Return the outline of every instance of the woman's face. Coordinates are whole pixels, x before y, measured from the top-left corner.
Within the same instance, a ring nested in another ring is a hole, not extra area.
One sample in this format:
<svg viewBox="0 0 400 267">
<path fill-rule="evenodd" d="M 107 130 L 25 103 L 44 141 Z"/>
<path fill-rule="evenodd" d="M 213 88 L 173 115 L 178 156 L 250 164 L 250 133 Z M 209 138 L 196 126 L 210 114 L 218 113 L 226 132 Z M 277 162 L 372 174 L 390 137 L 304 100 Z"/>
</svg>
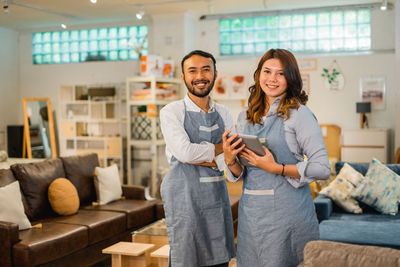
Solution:
<svg viewBox="0 0 400 267">
<path fill-rule="evenodd" d="M 279 97 L 285 93 L 287 88 L 287 83 L 286 79 L 284 75 L 284 70 L 282 65 L 279 59 L 272 58 L 265 61 L 263 65 L 261 70 L 259 79 L 260 85 L 262 89 L 266 94 L 268 103 L 271 104 Z"/>
</svg>

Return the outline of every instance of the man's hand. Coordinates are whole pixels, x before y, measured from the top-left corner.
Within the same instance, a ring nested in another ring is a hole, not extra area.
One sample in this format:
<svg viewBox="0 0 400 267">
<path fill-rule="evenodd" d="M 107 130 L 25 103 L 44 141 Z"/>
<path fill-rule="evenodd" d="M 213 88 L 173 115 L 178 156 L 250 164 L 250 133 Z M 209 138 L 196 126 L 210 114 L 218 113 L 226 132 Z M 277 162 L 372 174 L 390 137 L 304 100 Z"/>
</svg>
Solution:
<svg viewBox="0 0 400 267">
<path fill-rule="evenodd" d="M 242 140 L 241 138 L 234 142 L 233 141 L 238 135 L 239 134 L 235 134 L 230 137 L 228 137 L 229 133 L 231 133 L 231 130 L 228 130 L 224 132 L 222 136 L 223 140 L 223 145 L 224 159 L 226 164 L 229 165 L 233 164 L 236 159 L 236 156 L 243 150 L 245 146 L 244 144 L 240 147 L 238 149 L 238 146 Z"/>
<path fill-rule="evenodd" d="M 215 148 L 215 156 L 216 156 L 222 153 L 223 151 L 223 143 L 216 143 L 218 144 L 214 144 Z"/>
</svg>

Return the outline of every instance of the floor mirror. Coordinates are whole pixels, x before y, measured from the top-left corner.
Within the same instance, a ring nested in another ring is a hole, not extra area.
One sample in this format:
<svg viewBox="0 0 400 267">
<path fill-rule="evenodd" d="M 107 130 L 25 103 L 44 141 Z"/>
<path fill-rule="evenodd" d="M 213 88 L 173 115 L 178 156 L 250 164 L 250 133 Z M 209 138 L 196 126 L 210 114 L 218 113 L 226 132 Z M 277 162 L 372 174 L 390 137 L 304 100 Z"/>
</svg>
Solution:
<svg viewBox="0 0 400 267">
<path fill-rule="evenodd" d="M 57 156 L 55 138 L 54 124 L 51 105 L 49 98 L 23 98 L 24 122 L 24 132 L 23 153 L 23 157 L 34 158 L 56 158 Z"/>
</svg>

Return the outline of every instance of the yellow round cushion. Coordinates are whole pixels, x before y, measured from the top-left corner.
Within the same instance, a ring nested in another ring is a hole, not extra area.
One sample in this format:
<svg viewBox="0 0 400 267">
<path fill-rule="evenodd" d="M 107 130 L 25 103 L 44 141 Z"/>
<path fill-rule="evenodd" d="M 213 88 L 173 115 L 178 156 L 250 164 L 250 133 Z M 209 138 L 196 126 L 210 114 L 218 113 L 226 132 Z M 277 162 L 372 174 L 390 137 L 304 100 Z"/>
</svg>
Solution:
<svg viewBox="0 0 400 267">
<path fill-rule="evenodd" d="M 68 179 L 64 178 L 56 178 L 50 185 L 48 189 L 48 198 L 52 208 L 57 214 L 62 215 L 71 215 L 77 212 L 79 208 L 80 203 L 77 191 L 75 187 Z"/>
</svg>

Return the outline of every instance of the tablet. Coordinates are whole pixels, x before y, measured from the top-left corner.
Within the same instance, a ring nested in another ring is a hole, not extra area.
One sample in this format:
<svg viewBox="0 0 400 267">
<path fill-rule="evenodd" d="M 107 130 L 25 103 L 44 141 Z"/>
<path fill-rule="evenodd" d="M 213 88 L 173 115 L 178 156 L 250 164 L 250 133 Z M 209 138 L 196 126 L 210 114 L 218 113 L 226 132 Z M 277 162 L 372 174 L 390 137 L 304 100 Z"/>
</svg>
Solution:
<svg viewBox="0 0 400 267">
<path fill-rule="evenodd" d="M 249 135 L 239 134 L 237 138 L 234 139 L 232 143 L 234 143 L 238 138 L 242 138 L 242 142 L 239 145 L 239 147 L 243 145 L 241 144 L 245 144 L 246 147 L 258 155 L 261 156 L 265 155 L 265 152 L 261 143 L 258 137 L 253 135 Z M 242 165 L 247 166 L 253 166 L 248 163 L 248 160 L 240 156 L 239 155 L 239 160 Z"/>
</svg>

